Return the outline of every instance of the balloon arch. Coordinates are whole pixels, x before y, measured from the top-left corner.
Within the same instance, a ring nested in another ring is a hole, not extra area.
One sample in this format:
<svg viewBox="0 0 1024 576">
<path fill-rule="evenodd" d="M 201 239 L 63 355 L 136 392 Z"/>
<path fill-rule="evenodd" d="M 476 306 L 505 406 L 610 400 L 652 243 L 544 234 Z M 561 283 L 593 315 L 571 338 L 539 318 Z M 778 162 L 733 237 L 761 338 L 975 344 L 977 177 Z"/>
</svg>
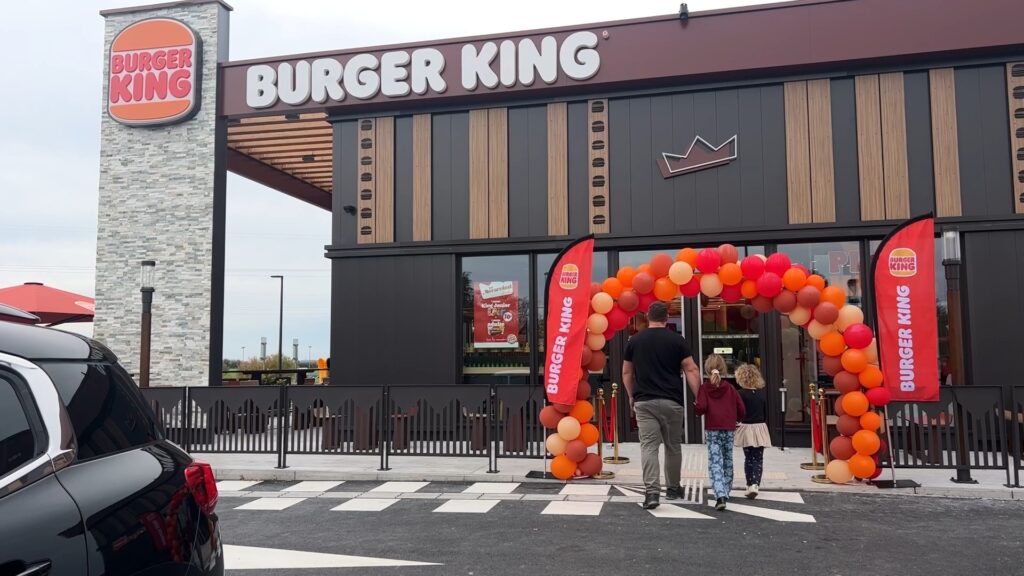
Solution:
<svg viewBox="0 0 1024 576">
<path fill-rule="evenodd" d="M 884 407 L 892 397 L 883 384 L 874 334 L 864 322 L 864 314 L 858 306 L 846 302 L 845 292 L 839 287 L 827 286 L 825 279 L 781 253 L 747 256 L 740 261 L 737 247 L 727 243 L 715 248 L 679 250 L 675 257 L 660 252 L 649 263 L 636 267 L 622 266 L 615 275 L 591 286 L 591 300 L 576 405 L 554 404 L 544 407 L 539 415 L 543 427 L 556 430 L 546 438 L 546 447 L 553 456 L 550 472 L 560 480 L 596 475 L 602 468 L 601 458 L 587 450 L 598 442 L 599 430 L 591 423 L 594 413 L 587 371 L 602 371 L 607 361 L 603 349 L 616 332 L 625 328 L 632 316 L 645 311 L 656 300 L 667 302 L 680 295 L 691 298 L 702 294 L 732 303 L 746 302 L 755 312 L 765 313 L 775 309 L 811 335 L 824 357 L 823 369 L 834 379 L 834 388 L 841 393 L 835 405 L 839 435 L 828 446 L 833 457 L 825 473 L 832 482 L 847 483 L 854 477 L 872 479 L 880 473 L 878 455 L 883 445 L 878 433 L 883 417 L 874 409 Z"/>
</svg>

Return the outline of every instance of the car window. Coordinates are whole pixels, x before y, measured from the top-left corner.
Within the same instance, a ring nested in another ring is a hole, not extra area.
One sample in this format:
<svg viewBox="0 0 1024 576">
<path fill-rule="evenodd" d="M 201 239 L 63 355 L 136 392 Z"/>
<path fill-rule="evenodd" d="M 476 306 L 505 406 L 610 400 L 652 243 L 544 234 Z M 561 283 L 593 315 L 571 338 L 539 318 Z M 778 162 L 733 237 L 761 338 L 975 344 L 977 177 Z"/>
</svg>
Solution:
<svg viewBox="0 0 1024 576">
<path fill-rule="evenodd" d="M 125 382 L 116 369 L 100 363 L 51 362 L 40 364 L 53 381 L 71 420 L 77 441 L 79 459 L 88 459 L 146 445 L 160 438 L 153 421 L 137 397 L 138 393 L 130 381 Z"/>
<path fill-rule="evenodd" d="M 4 375 L 0 375 L 0 478 L 29 462 L 42 452 L 42 447 L 32 430 L 30 424 L 25 402 L 15 390 L 15 384 Z"/>
</svg>

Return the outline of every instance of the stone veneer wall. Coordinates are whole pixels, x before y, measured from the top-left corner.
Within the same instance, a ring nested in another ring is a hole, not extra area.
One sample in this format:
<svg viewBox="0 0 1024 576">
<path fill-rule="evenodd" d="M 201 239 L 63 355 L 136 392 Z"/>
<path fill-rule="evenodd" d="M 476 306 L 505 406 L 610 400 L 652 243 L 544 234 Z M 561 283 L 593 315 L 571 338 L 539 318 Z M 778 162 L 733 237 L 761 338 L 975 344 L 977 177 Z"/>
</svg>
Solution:
<svg viewBox="0 0 1024 576">
<path fill-rule="evenodd" d="M 193 2 L 171 7 L 106 14 L 96 267 L 96 303 L 94 335 L 117 355 L 129 371 L 137 375 L 139 364 L 141 297 L 139 290 L 139 269 L 141 260 L 157 260 L 152 329 L 151 386 L 208 385 L 212 354 L 219 370 L 221 349 L 220 320 L 211 322 L 215 302 L 222 302 L 223 242 L 217 252 L 215 237 L 223 238 L 223 166 L 216 162 L 217 140 L 217 62 L 227 59 L 228 11 L 218 2 Z M 133 127 L 116 123 L 106 112 L 110 42 L 128 24 L 151 17 L 171 17 L 188 24 L 202 40 L 201 106 L 195 117 L 182 123 L 155 127 Z M 219 210 L 215 210 L 215 190 L 220 186 Z"/>
</svg>

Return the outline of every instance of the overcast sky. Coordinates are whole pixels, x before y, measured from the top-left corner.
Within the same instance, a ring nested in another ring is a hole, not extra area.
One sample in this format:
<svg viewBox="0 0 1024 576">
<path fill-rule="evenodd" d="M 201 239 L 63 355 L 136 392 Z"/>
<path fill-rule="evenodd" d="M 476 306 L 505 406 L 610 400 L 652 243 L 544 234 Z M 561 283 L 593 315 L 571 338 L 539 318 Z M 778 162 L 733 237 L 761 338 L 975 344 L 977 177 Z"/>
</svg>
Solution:
<svg viewBox="0 0 1024 576">
<path fill-rule="evenodd" d="M 93 296 L 100 118 L 102 113 L 103 20 L 98 13 L 101 9 L 135 5 L 146 2 L 116 0 L 63 0 L 46 2 L 5 2 L 0 47 L 5 55 L 4 87 L 0 94 L 0 287 L 33 281 Z M 406 1 L 344 2 L 328 0 L 228 0 L 235 8 L 231 15 L 230 53 L 232 60 L 491 33 L 674 13 L 679 2 L 638 0 L 601 0 L 575 1 L 527 0 L 506 3 L 471 1 Z M 228 181 L 224 355 L 229 358 L 258 354 L 260 336 L 268 336 L 270 350 L 276 349 L 278 285 L 269 274 L 286 274 L 284 341 L 289 353 L 293 337 L 300 340 L 300 358 L 327 356 L 329 347 L 330 287 L 329 266 L 322 249 L 330 240 L 330 214 L 229 173 Z M 693 11 L 763 2 L 756 0 L 691 0 L 688 7 Z M 89 334 L 91 324 L 79 329 Z"/>
</svg>

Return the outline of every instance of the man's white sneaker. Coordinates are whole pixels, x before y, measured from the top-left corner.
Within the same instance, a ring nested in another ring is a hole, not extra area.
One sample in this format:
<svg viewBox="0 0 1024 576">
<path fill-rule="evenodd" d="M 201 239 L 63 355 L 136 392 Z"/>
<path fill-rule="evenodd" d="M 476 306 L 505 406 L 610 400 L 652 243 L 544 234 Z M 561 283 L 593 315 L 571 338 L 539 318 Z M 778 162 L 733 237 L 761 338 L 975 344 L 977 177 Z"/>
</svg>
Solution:
<svg viewBox="0 0 1024 576">
<path fill-rule="evenodd" d="M 758 485 L 754 484 L 754 485 L 749 486 L 746 494 L 747 498 L 751 499 L 755 499 L 758 495 L 759 489 Z"/>
</svg>

